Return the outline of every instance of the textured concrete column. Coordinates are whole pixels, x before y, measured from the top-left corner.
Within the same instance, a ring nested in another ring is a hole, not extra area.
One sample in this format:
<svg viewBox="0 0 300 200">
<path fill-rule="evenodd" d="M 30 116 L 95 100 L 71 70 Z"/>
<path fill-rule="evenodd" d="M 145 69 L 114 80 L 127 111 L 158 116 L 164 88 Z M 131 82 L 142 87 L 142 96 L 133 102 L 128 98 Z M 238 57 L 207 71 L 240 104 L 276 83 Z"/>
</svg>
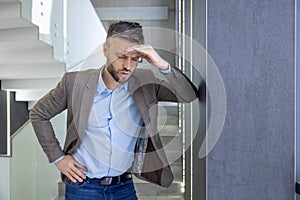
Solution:
<svg viewBox="0 0 300 200">
<path fill-rule="evenodd" d="M 268 199 L 281 200 L 294 199 L 294 69 L 294 46 L 295 0 L 275 0 L 271 1 L 259 0 L 208 0 L 207 5 L 207 50 L 219 68 L 223 78 L 227 94 L 227 117 L 222 134 L 216 146 L 207 158 L 207 200 L 264 200 Z"/>
</svg>

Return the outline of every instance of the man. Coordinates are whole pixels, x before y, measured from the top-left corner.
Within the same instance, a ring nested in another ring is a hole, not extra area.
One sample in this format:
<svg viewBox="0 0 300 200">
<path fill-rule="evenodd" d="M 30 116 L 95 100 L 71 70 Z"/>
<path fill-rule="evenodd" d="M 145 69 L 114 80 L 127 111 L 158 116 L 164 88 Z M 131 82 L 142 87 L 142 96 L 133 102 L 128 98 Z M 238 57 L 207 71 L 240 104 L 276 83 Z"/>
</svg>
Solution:
<svg viewBox="0 0 300 200">
<path fill-rule="evenodd" d="M 30 118 L 38 139 L 50 162 L 55 164 L 62 174 L 62 178 L 66 183 L 66 199 L 131 199 L 137 199 L 132 180 L 131 173 L 140 178 L 165 187 L 169 186 L 173 180 L 173 176 L 169 166 L 159 137 L 157 133 L 157 109 L 156 104 L 161 101 L 190 102 L 196 98 L 195 87 L 180 70 L 172 66 L 166 61 L 149 45 L 145 45 L 142 27 L 137 23 L 121 21 L 110 26 L 103 49 L 107 62 L 102 68 L 78 72 L 66 73 L 59 84 L 45 96 L 37 102 L 30 112 Z M 65 109 L 68 111 L 66 141 L 62 150 L 55 136 L 50 119 Z M 164 78 L 163 80 L 156 78 L 151 70 L 141 69 L 136 68 L 141 58 L 145 59 L 155 67 L 159 69 Z"/>
</svg>

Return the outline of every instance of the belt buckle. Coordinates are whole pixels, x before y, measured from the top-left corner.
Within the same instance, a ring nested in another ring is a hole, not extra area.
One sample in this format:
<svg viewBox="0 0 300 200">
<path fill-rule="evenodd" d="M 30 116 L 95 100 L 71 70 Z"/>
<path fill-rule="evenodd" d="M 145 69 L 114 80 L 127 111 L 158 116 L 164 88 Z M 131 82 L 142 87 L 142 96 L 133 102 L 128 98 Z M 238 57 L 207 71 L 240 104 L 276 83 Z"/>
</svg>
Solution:
<svg viewBox="0 0 300 200">
<path fill-rule="evenodd" d="M 110 185 L 111 185 L 113 178 L 114 177 L 106 177 L 100 181 L 101 186 L 102 185 L 107 185 L 105 186 Z"/>
</svg>

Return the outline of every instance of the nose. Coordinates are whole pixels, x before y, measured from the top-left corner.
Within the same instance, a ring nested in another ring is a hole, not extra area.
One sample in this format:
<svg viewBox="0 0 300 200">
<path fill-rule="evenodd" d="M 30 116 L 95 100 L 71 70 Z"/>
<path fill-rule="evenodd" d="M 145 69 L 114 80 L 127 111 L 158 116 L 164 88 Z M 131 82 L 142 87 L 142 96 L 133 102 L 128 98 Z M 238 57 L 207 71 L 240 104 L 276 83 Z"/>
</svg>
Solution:
<svg viewBox="0 0 300 200">
<path fill-rule="evenodd" d="M 126 68 L 128 70 L 130 70 L 131 64 L 131 60 L 129 56 L 128 58 L 126 58 L 123 65 L 125 69 Z"/>
</svg>

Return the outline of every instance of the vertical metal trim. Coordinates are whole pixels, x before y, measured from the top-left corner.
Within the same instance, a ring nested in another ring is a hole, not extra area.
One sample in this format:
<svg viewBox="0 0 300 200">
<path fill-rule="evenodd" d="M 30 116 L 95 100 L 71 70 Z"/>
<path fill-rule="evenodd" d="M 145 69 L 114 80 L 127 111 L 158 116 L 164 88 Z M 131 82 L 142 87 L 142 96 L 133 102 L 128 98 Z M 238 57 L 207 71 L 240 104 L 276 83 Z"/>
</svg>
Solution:
<svg viewBox="0 0 300 200">
<path fill-rule="evenodd" d="M 207 81 L 207 74 L 208 56 L 208 0 L 205 0 L 205 35 L 205 77 Z M 209 162 L 205 161 L 205 195 L 205 199 L 208 200 L 207 193 L 208 195 L 208 186 L 207 182 L 208 178 L 207 171 L 208 167 L 208 163 Z M 208 108 L 207 104 L 208 100 L 208 95 L 206 95 L 205 103 L 206 101 L 205 112 L 206 117 L 205 124 L 205 130 L 208 126 L 208 122 L 207 118 Z M 208 145 L 206 145 L 206 148 L 205 153 L 207 153 L 207 149 Z M 208 91 L 205 91 L 206 94 L 208 94 Z M 205 90 L 207 90 L 206 88 Z M 206 133 L 205 134 L 206 136 Z"/>
<path fill-rule="evenodd" d="M 298 58 L 299 60 L 298 51 L 299 46 L 298 43 L 298 39 L 297 35 L 299 26 L 297 25 L 299 20 L 298 19 L 299 15 L 298 10 L 298 2 L 299 1 L 295 0 L 295 33 L 294 31 L 295 45 L 294 50 L 295 54 L 294 63 L 295 61 L 294 76 L 294 87 L 295 85 L 294 92 L 294 98 L 295 96 L 294 103 L 295 112 L 294 115 L 294 139 L 295 137 L 294 144 L 294 152 L 295 150 L 294 157 L 295 166 L 294 169 L 294 174 L 295 192 L 297 192 L 297 181 L 300 180 L 300 158 L 296 158 L 300 156 L 300 142 L 299 125 L 297 125 L 300 113 L 299 110 L 300 106 L 297 106 L 297 101 L 299 98 L 298 96 L 300 95 L 298 91 L 298 87 L 297 86 L 299 81 L 298 72 L 299 74 L 298 63 Z M 295 194 L 294 199 L 300 199 L 296 193 Z"/>
<path fill-rule="evenodd" d="M 64 62 L 66 62 L 68 54 L 67 55 L 68 48 L 67 50 L 68 46 L 68 40 L 67 33 L 68 35 L 67 26 L 67 0 L 63 0 L 63 58 L 62 58 Z"/>
<path fill-rule="evenodd" d="M 177 54 L 178 52 L 178 66 L 182 71 L 182 42 L 183 38 L 182 33 L 182 1 L 180 0 L 176 0 L 176 26 L 177 38 L 176 40 L 178 49 Z M 183 104 L 179 104 L 179 114 L 178 112 L 179 118 L 179 129 L 182 136 L 182 180 L 185 186 L 186 176 L 185 169 L 185 151 L 186 147 L 185 146 L 185 137 L 186 135 L 184 129 L 184 123 L 183 125 L 184 120 Z M 184 186 L 183 186 L 184 188 L 186 187 Z"/>
<path fill-rule="evenodd" d="M 191 81 L 193 82 L 193 0 L 190 0 L 190 38 L 190 76 Z M 190 173 L 190 177 L 191 183 L 190 181 L 191 187 L 191 200 L 193 199 L 193 164 L 194 166 L 193 159 L 194 155 L 193 146 L 193 132 L 194 134 L 193 125 L 193 120 L 191 120 L 190 124 L 190 128 L 191 132 L 190 137 L 191 144 L 190 148 L 192 149 L 191 151 L 190 160 L 191 158 Z M 190 120 L 191 119 L 193 119 L 193 104 L 191 104 Z"/>
<path fill-rule="evenodd" d="M 10 156 L 11 156 L 11 143 L 10 128 L 10 93 L 8 90 L 6 93 L 7 109 L 7 155 Z"/>
</svg>

